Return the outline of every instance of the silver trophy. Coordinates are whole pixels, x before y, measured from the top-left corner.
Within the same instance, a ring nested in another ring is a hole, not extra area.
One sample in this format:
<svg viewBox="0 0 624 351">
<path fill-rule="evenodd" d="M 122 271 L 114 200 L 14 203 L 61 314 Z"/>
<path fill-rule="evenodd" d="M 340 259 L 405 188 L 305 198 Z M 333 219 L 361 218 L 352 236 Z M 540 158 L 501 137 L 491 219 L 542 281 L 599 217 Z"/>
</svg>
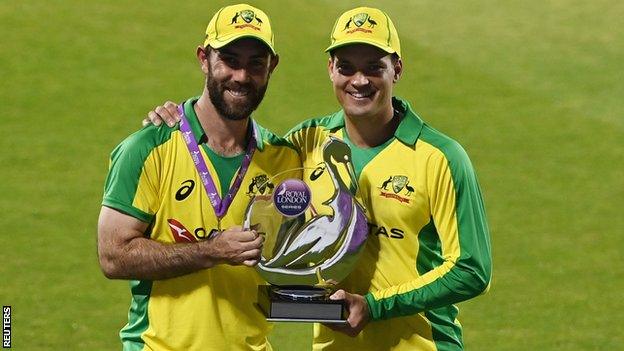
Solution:
<svg viewBox="0 0 624 351">
<path fill-rule="evenodd" d="M 297 178 L 289 178 L 278 184 L 271 195 L 253 195 L 245 214 L 244 223 L 245 228 L 256 228 L 266 236 L 261 259 L 256 268 L 260 275 L 271 285 L 259 286 L 258 305 L 270 321 L 284 321 L 344 323 L 346 319 L 344 302 L 327 299 L 337 284 L 349 274 L 363 249 L 367 237 L 368 229 L 364 207 L 356 200 L 357 182 L 353 170 L 350 147 L 341 140 L 330 136 L 322 148 L 322 165 L 318 168 L 329 175 L 333 189 L 311 189 L 298 177 L 300 170 L 288 170 Z M 322 200 L 323 211 L 317 212 L 311 204 Z M 328 194 L 326 199 L 312 199 L 321 194 Z M 271 184 L 267 178 L 266 184 Z"/>
</svg>

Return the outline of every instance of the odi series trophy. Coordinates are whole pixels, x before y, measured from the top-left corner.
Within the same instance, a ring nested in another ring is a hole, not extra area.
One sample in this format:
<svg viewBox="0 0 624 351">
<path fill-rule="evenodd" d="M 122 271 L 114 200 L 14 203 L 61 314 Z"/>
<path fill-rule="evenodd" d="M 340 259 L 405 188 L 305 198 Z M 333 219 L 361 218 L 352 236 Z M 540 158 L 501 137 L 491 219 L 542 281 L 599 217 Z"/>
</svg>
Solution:
<svg viewBox="0 0 624 351">
<path fill-rule="evenodd" d="M 311 190 L 299 177 L 300 170 L 287 170 L 294 176 L 276 185 L 271 195 L 257 195 L 252 198 L 245 214 L 244 224 L 245 228 L 257 228 L 265 237 L 261 260 L 256 268 L 259 273 L 270 285 L 258 286 L 258 305 L 269 321 L 282 321 L 346 323 L 345 302 L 328 299 L 337 284 L 347 276 L 356 262 L 364 246 L 368 231 L 365 211 L 355 198 L 357 183 L 353 170 L 351 159 L 351 151 L 347 144 L 337 138 L 329 137 L 322 147 L 322 162 L 316 171 L 327 172 L 332 184 L 329 188 Z M 322 201 L 322 209 L 315 209 L 312 203 Z M 316 195 L 326 197 L 312 201 Z"/>
</svg>

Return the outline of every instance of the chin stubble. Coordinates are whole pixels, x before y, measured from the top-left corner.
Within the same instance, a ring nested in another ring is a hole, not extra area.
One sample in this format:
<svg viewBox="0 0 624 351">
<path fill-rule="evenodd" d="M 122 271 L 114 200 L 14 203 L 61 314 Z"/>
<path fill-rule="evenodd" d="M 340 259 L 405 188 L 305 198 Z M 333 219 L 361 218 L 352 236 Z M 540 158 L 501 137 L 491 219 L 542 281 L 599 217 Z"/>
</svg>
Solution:
<svg viewBox="0 0 624 351">
<path fill-rule="evenodd" d="M 234 120 L 241 120 L 250 116 L 253 111 L 257 108 L 263 99 L 267 89 L 268 83 L 261 87 L 257 88 L 252 84 L 240 85 L 239 87 L 244 89 L 248 92 L 244 103 L 228 104 L 225 100 L 224 94 L 228 88 L 225 84 L 217 82 L 210 73 L 207 78 L 206 86 L 209 93 L 210 100 L 217 111 L 220 115 L 227 119 Z"/>
</svg>

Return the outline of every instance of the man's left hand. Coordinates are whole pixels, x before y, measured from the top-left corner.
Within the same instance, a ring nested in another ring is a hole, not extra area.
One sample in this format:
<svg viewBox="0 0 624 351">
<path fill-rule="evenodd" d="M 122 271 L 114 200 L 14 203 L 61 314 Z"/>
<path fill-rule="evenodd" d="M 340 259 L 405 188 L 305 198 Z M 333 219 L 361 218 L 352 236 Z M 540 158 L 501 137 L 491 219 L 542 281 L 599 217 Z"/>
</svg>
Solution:
<svg viewBox="0 0 624 351">
<path fill-rule="evenodd" d="M 180 121 L 180 116 L 178 112 L 178 105 L 171 101 L 167 101 L 162 105 L 158 106 L 148 113 L 147 117 L 142 121 L 142 125 L 145 126 L 152 124 L 158 126 L 164 121 L 169 127 L 173 127 L 176 123 Z"/>
<path fill-rule="evenodd" d="M 370 321 L 370 316 L 367 302 L 362 295 L 352 294 L 340 289 L 330 296 L 330 299 L 335 300 L 344 300 L 349 314 L 347 321 L 347 324 L 343 325 L 331 324 L 323 324 L 327 327 L 335 331 L 341 332 L 352 337 L 356 336 L 365 326 Z"/>
</svg>

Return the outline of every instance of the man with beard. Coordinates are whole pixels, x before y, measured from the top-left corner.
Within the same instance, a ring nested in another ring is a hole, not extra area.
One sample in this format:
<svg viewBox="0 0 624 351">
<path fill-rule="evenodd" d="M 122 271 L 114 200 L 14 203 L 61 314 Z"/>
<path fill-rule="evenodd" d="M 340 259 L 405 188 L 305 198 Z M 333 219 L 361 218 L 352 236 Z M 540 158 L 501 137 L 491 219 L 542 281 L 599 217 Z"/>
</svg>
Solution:
<svg viewBox="0 0 624 351">
<path fill-rule="evenodd" d="M 350 145 L 361 197 L 368 211 L 369 237 L 359 262 L 332 298 L 345 300 L 349 308 L 348 324 L 344 326 L 315 325 L 313 350 L 463 350 L 462 329 L 457 319 L 458 309 L 454 304 L 474 297 L 488 290 L 491 274 L 491 252 L 488 226 L 480 189 L 474 170 L 465 151 L 457 142 L 429 126 L 412 109 L 408 102 L 393 96 L 393 89 L 404 71 L 398 34 L 388 15 L 375 8 L 361 7 L 344 12 L 334 25 L 329 48 L 328 72 L 336 96 L 342 109 L 334 114 L 309 120 L 292 129 L 287 136 L 298 150 L 304 166 L 304 179 L 321 200 L 323 189 L 331 189 L 327 172 L 319 176 L 315 169 L 321 158 L 320 147 L 329 136 L 343 139 Z M 161 119 L 171 123 L 178 119 L 174 104 L 167 103 L 148 115 L 152 122 L 159 123 Z M 321 213 L 325 207 L 313 199 L 312 203 Z"/>
<path fill-rule="evenodd" d="M 300 167 L 300 157 L 280 139 L 257 124 L 250 116 L 262 100 L 271 74 L 278 63 L 269 19 L 263 11 L 245 4 L 224 7 L 216 13 L 207 26 L 205 43 L 195 51 L 207 82 L 201 96 L 189 99 L 180 106 L 181 122 L 174 126 L 148 126 L 128 137 L 112 153 L 98 226 L 98 252 L 101 269 L 109 279 L 130 279 L 132 298 L 128 323 L 120 332 L 124 350 L 258 350 L 271 349 L 266 338 L 269 326 L 262 314 L 253 306 L 261 279 L 250 266 L 257 264 L 264 239 L 251 229 L 238 226 L 250 198 L 244 190 L 257 179 L 270 179 L 282 169 Z"/>
</svg>

